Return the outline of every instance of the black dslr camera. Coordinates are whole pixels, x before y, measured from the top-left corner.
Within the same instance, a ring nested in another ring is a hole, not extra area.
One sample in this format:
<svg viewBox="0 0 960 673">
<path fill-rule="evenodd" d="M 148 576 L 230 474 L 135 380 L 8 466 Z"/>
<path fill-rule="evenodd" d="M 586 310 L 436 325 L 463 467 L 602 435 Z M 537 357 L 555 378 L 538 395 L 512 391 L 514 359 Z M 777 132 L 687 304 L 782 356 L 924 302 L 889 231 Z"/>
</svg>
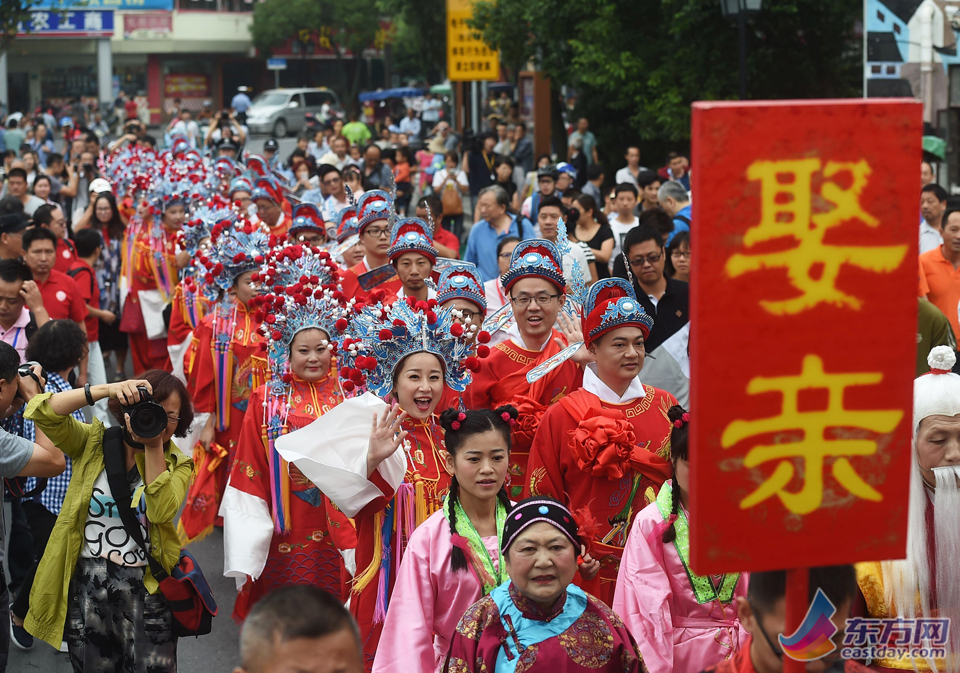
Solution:
<svg viewBox="0 0 960 673">
<path fill-rule="evenodd" d="M 45 386 L 45 382 L 49 378 L 47 373 L 41 365 L 41 378 L 37 377 L 32 368 L 35 364 L 39 366 L 39 363 L 35 361 L 30 361 L 21 365 L 18 369 L 18 375 L 21 377 L 29 377 L 35 380 L 42 392 Z M 18 388 L 14 398 L 15 399 L 24 400 Z"/>
<path fill-rule="evenodd" d="M 121 405 L 122 413 L 130 415 L 130 424 L 133 434 L 145 439 L 152 439 L 162 434 L 168 422 L 168 418 L 165 409 L 155 401 L 145 387 L 141 386 L 137 388 L 141 396 L 140 401 L 130 406 Z"/>
</svg>

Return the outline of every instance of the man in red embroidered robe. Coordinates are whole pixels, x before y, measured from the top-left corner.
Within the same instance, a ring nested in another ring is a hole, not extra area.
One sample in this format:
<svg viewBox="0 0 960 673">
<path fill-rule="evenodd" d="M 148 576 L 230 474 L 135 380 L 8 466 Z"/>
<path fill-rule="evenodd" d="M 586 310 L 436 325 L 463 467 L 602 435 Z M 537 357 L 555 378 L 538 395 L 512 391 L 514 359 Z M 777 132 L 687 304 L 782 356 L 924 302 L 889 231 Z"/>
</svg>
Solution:
<svg viewBox="0 0 960 673">
<path fill-rule="evenodd" d="M 578 325 L 561 315 L 562 334 L 554 326 L 566 298 L 560 253 L 553 243 L 542 239 L 533 239 L 520 243 L 514 250 L 510 268 L 502 277 L 503 288 L 511 303 L 516 324 L 506 331 L 510 338 L 492 349 L 464 396 L 467 408 L 494 408 L 506 404 L 515 405 L 520 415 L 513 433 L 510 460 L 511 497 L 518 497 L 525 483 L 526 464 L 534 434 L 547 407 L 580 387 L 583 379 L 583 371 L 578 363 L 589 358 L 584 348 L 531 385 L 527 380 L 527 373 L 556 355 L 570 343 L 581 340 Z"/>
<path fill-rule="evenodd" d="M 271 236 L 275 236 L 277 242 L 285 241 L 292 220 L 291 205 L 284 197 L 278 183 L 272 177 L 267 176 L 257 179 L 251 198 L 257 207 L 257 219 L 267 225 Z"/>
<path fill-rule="evenodd" d="M 363 259 L 343 273 L 341 280 L 342 290 L 347 298 L 365 299 L 372 289 L 381 289 L 389 296 L 397 296 L 400 291 L 401 283 L 394 269 L 390 268 L 390 257 L 391 233 L 389 223 L 393 207 L 392 201 L 387 193 L 380 190 L 373 190 L 364 193 L 360 198 L 357 205 L 358 217 L 358 234 L 365 253 Z M 359 278 L 365 274 L 378 269 L 383 277 L 379 282 L 375 279 L 368 280 L 366 289 L 360 286 Z"/>
<path fill-rule="evenodd" d="M 544 412 L 532 444 L 524 495 L 548 495 L 567 501 L 572 510 L 589 506 L 600 526 L 591 554 L 601 562 L 600 574 L 585 589 L 611 604 L 623 549 L 634 518 L 672 474 L 670 459 L 670 423 L 666 413 L 677 402 L 671 394 L 644 384 L 638 378 L 644 360 L 644 342 L 654 321 L 641 307 L 630 284 L 619 278 L 601 280 L 593 285 L 584 308 L 583 329 L 586 348 L 596 361 L 584 367 L 583 385 Z"/>
</svg>

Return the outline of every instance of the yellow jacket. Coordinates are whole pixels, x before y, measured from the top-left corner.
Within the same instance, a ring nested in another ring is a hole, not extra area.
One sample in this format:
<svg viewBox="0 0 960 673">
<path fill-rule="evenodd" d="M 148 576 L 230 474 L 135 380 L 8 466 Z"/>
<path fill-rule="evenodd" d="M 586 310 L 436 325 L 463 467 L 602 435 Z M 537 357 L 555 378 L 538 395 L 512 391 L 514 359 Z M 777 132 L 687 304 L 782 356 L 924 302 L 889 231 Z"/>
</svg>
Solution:
<svg viewBox="0 0 960 673">
<path fill-rule="evenodd" d="M 105 426 L 97 419 L 90 425 L 79 422 L 70 415 L 62 416 L 55 413 L 48 401 L 53 393 L 44 393 L 33 398 L 27 406 L 23 417 L 34 421 L 55 446 L 73 460 L 73 474 L 62 507 L 38 568 L 30 597 L 30 608 L 24 625 L 28 632 L 55 647 L 60 647 L 67 612 L 69 587 L 84 541 L 83 532 L 95 481 L 105 468 L 102 448 Z M 193 470 L 193 462 L 170 441 L 164 451 L 167 469 L 143 490 L 152 550 L 162 549 L 161 564 L 169 573 L 179 561 L 181 546 L 173 521 L 185 497 L 189 479 Z M 145 588 L 153 595 L 160 587 L 147 566 L 144 581 Z M 144 474 L 144 453 L 137 453 L 135 460 L 142 479 Z"/>
</svg>

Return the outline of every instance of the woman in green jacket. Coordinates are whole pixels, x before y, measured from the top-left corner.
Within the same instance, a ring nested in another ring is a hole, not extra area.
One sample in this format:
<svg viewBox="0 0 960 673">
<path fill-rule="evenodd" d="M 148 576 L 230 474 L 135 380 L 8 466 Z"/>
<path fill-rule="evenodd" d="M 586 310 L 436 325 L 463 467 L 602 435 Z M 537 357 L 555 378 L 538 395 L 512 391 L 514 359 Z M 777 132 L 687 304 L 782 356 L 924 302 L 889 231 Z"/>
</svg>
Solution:
<svg viewBox="0 0 960 673">
<path fill-rule="evenodd" d="M 90 673 L 104 671 L 176 671 L 176 637 L 171 633 L 172 615 L 150 571 L 144 553 L 123 527 L 106 475 L 103 452 L 104 426 L 96 419 L 91 426 L 70 417 L 71 412 L 109 396 L 109 410 L 126 429 L 123 442 L 133 507 L 137 509 L 143 538 L 149 541 L 150 552 L 169 573 L 179 560 L 180 545 L 173 521 L 184 499 L 193 462 L 170 441 L 174 435 L 184 437 L 193 420 L 193 405 L 183 384 L 168 372 L 150 369 L 139 379 L 53 394 L 27 391 L 28 404 L 24 415 L 73 461 L 73 475 L 59 516 L 36 574 L 24 627 L 30 633 L 57 648 L 66 639 L 74 672 Z M 146 388 L 165 411 L 169 422 L 160 437 L 146 440 L 131 433 L 128 415 L 121 412 L 120 405 L 128 406 L 140 401 L 139 385 Z"/>
</svg>

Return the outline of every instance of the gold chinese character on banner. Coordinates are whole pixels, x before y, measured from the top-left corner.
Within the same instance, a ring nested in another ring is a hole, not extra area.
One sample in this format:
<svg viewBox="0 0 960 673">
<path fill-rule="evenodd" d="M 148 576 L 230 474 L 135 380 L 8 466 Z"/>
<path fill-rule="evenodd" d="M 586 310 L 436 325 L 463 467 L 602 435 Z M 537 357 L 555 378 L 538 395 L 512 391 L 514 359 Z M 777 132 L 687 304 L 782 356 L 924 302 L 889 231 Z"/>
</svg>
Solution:
<svg viewBox="0 0 960 673">
<path fill-rule="evenodd" d="M 331 50 L 332 48 L 331 39 L 332 33 L 331 27 L 327 26 L 324 26 L 320 28 L 318 40 L 318 45 L 323 49 Z"/>
<path fill-rule="evenodd" d="M 818 157 L 794 160 L 754 161 L 745 172 L 748 180 L 761 182 L 761 216 L 759 224 L 748 229 L 743 238 L 745 248 L 782 239 L 793 238 L 794 244 L 787 248 L 768 252 L 734 254 L 726 263 L 726 271 L 732 278 L 763 269 L 784 268 L 792 286 L 802 294 L 786 300 L 760 300 L 760 306 L 773 315 L 793 315 L 823 304 L 857 310 L 863 305 L 860 299 L 837 288 L 836 283 L 841 267 L 848 265 L 876 273 L 890 272 L 899 267 L 906 255 L 907 246 L 858 246 L 827 244 L 824 240 L 827 232 L 855 219 L 874 229 L 881 224 L 875 216 L 865 211 L 859 198 L 872 171 L 866 161 L 850 162 L 821 161 Z M 834 206 L 827 211 L 814 213 L 813 177 L 822 170 L 823 182 L 818 196 Z M 835 180 L 848 175 L 850 186 L 843 186 Z"/>
<path fill-rule="evenodd" d="M 740 509 L 751 508 L 776 495 L 786 508 L 794 514 L 808 514 L 820 508 L 823 502 L 825 461 L 832 457 L 832 476 L 851 494 L 864 500 L 881 501 L 883 496 L 857 474 L 848 457 L 875 455 L 878 445 L 876 440 L 857 438 L 843 438 L 827 433 L 828 429 L 851 428 L 878 433 L 889 433 L 895 429 L 903 417 L 902 410 L 866 410 L 846 409 L 843 398 L 849 387 L 874 385 L 881 382 L 884 374 L 877 372 L 825 373 L 821 358 L 810 353 L 804 357 L 801 373 L 797 376 L 755 377 L 748 382 L 747 393 L 753 395 L 775 392 L 781 395 L 781 410 L 779 415 L 757 420 L 735 420 L 726 427 L 721 438 L 721 445 L 725 450 L 747 438 L 768 433 L 802 432 L 802 439 L 793 442 L 788 438 L 774 437 L 772 443 L 753 447 L 744 458 L 744 467 L 751 468 L 773 461 L 779 461 L 772 473 L 755 491 L 741 500 Z M 798 399 L 800 390 L 827 389 L 827 409 L 820 411 L 799 411 Z M 800 472 L 803 484 L 799 492 L 786 491 L 795 474 L 794 458 L 800 458 L 803 466 Z"/>
</svg>

